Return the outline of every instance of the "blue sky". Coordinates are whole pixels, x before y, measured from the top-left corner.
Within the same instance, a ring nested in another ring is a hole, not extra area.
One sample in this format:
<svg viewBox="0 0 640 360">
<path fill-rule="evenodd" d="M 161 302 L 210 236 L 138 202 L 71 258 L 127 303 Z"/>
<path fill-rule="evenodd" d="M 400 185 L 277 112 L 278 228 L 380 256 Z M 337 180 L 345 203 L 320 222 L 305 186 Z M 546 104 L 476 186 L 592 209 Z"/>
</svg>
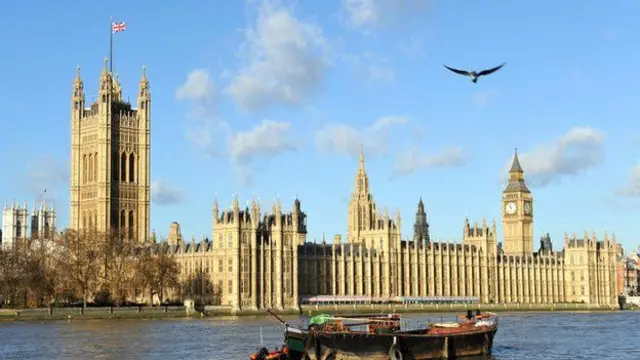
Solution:
<svg viewBox="0 0 640 360">
<path fill-rule="evenodd" d="M 489 5 L 464 1 L 333 0 L 319 1 L 204 1 L 147 3 L 116 1 L 105 3 L 67 1 L 61 4 L 41 0 L 36 2 L 11 2 L 1 5 L 0 22 L 5 30 L 0 36 L 4 54 L 0 59 L 0 117 L 2 124 L 0 198 L 34 202 L 43 186 L 57 205 L 60 226 L 68 225 L 68 178 L 71 87 L 76 66 L 80 64 L 88 101 L 96 90 L 103 58 L 108 55 L 109 16 L 127 23 L 127 30 L 114 36 L 114 70 L 120 74 L 125 96 L 134 100 L 143 65 L 147 66 L 152 89 L 152 177 L 154 184 L 151 227 L 166 235 L 171 221 L 180 221 L 185 237 L 211 235 L 211 206 L 215 195 L 224 207 L 237 192 L 241 203 L 258 196 L 265 212 L 277 196 L 288 210 L 297 195 L 308 213 L 309 239 L 346 232 L 347 201 L 353 188 L 358 143 L 364 143 L 371 188 L 380 208 L 401 209 L 403 234 L 411 236 L 418 198 L 425 200 L 433 238 L 459 241 L 464 218 L 500 220 L 500 199 L 506 168 L 517 146 L 535 201 L 535 243 L 544 232 L 550 232 L 556 247 L 561 247 L 563 232 L 612 231 L 627 250 L 639 245 L 636 232 L 640 191 L 639 72 L 635 71 L 639 62 L 637 15 L 640 11 L 639 2 L 618 0 L 615 7 L 601 1 L 562 2 L 552 1 L 494 1 Z M 507 61 L 505 68 L 474 83 L 443 68 L 441 64 L 479 70 Z"/>
</svg>

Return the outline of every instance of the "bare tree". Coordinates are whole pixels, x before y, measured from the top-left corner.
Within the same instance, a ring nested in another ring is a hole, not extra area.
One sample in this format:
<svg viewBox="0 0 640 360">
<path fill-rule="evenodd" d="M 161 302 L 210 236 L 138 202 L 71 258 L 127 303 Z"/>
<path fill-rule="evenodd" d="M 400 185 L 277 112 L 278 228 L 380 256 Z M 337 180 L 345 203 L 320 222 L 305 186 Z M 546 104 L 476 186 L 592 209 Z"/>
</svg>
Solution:
<svg viewBox="0 0 640 360">
<path fill-rule="evenodd" d="M 109 286 L 110 292 L 115 298 L 120 305 L 126 302 L 129 291 L 134 284 L 134 278 L 136 262 L 136 245 L 135 241 L 127 237 L 126 234 L 120 231 L 112 231 L 106 235 L 103 250 L 106 261 L 106 267 L 108 270 L 108 277 L 106 277 L 106 282 Z"/>
<path fill-rule="evenodd" d="M 208 274 L 201 269 L 198 269 L 195 274 L 190 274 L 185 281 L 182 282 L 182 297 L 192 297 L 197 305 L 216 305 L 219 301 L 220 293 L 213 285 Z"/>
<path fill-rule="evenodd" d="M 66 230 L 61 236 L 57 244 L 64 249 L 57 258 L 59 271 L 63 274 L 68 283 L 69 288 L 73 289 L 83 300 L 83 307 L 86 307 L 88 297 L 97 290 L 98 282 L 98 276 L 101 265 L 100 259 L 103 247 L 104 237 L 93 231 L 84 231 Z"/>
<path fill-rule="evenodd" d="M 20 251 L 17 249 L 4 249 L 0 251 L 0 293 L 5 302 L 9 302 L 13 307 L 18 301 L 19 294 L 24 288 L 24 260 L 20 255 Z"/>
<path fill-rule="evenodd" d="M 169 247 L 162 245 L 152 245 L 142 252 L 138 260 L 137 273 L 138 271 L 140 285 L 148 290 L 150 294 L 151 304 L 154 295 L 157 295 L 161 305 L 164 301 L 165 291 L 179 288 L 180 283 L 178 278 L 179 272 L 178 264 L 174 256 L 169 251 Z"/>
<path fill-rule="evenodd" d="M 52 238 L 38 238 L 30 241 L 28 247 L 23 249 L 24 259 L 23 265 L 24 269 L 24 282 L 29 291 L 33 294 L 38 306 L 49 305 L 52 303 L 57 291 L 60 277 L 55 259 L 55 244 Z"/>
</svg>

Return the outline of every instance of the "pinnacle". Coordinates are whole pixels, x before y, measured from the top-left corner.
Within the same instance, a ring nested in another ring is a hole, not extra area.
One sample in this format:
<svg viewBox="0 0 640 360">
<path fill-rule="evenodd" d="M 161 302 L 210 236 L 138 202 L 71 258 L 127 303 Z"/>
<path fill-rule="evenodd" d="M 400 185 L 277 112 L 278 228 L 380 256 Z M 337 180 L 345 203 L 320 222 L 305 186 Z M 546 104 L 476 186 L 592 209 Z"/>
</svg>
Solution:
<svg viewBox="0 0 640 360">
<path fill-rule="evenodd" d="M 516 172 L 517 173 L 522 173 L 524 172 L 520 164 L 517 151 L 517 147 L 515 150 L 515 152 L 512 165 L 510 169 L 511 174 L 512 173 Z"/>
</svg>

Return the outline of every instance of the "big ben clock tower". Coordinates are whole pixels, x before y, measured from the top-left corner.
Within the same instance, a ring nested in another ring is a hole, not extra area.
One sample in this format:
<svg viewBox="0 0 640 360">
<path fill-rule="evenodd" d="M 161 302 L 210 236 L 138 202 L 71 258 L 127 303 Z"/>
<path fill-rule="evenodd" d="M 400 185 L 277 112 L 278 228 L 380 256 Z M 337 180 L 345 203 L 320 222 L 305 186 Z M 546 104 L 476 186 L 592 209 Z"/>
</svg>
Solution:
<svg viewBox="0 0 640 360">
<path fill-rule="evenodd" d="M 516 149 L 512 165 L 509 171 L 509 182 L 502 196 L 503 249 L 506 255 L 521 255 L 528 254 L 533 252 L 533 201 L 531 193 L 525 183 L 524 172 L 520 164 Z"/>
</svg>

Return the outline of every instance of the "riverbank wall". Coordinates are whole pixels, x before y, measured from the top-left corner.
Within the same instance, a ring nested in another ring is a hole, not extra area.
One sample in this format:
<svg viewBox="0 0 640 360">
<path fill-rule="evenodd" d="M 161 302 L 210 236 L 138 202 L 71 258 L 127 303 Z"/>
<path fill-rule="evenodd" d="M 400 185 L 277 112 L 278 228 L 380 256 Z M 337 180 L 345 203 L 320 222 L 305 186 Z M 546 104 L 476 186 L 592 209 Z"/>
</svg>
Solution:
<svg viewBox="0 0 640 360">
<path fill-rule="evenodd" d="M 173 318 L 177 317 L 198 316 L 201 314 L 191 311 L 187 311 L 184 306 L 168 306 L 164 307 L 97 307 L 77 308 L 73 307 L 61 308 L 54 307 L 50 308 L 18 309 L 0 309 L 0 321 L 34 321 L 57 320 L 96 319 L 138 318 L 143 319 Z"/>
<path fill-rule="evenodd" d="M 409 313 L 462 313 L 468 310 L 477 310 L 494 312 L 498 313 L 503 312 L 542 312 L 565 311 L 569 312 L 584 311 L 618 311 L 619 307 L 574 303 L 563 303 L 559 304 L 368 304 L 346 305 L 305 305 L 301 306 L 301 312 L 305 314 L 315 315 L 320 313 L 343 314 L 374 313 L 386 312 Z"/>
<path fill-rule="evenodd" d="M 234 310 L 229 307 L 211 306 L 192 308 L 187 308 L 183 306 L 167 306 L 165 307 L 114 307 L 62 308 L 46 308 L 15 310 L 11 309 L 0 309 L 0 321 L 32 321 L 98 319 L 160 319 L 164 318 L 250 316 L 270 316 L 265 310 Z M 322 313 L 328 313 L 336 315 L 346 314 L 384 313 L 388 312 L 425 314 L 434 313 L 463 313 L 469 310 L 489 311 L 498 313 L 505 312 L 568 312 L 619 311 L 617 307 L 570 303 L 566 304 L 366 304 L 344 305 L 303 305 L 298 309 L 272 310 L 280 316 L 315 315 Z"/>
</svg>

